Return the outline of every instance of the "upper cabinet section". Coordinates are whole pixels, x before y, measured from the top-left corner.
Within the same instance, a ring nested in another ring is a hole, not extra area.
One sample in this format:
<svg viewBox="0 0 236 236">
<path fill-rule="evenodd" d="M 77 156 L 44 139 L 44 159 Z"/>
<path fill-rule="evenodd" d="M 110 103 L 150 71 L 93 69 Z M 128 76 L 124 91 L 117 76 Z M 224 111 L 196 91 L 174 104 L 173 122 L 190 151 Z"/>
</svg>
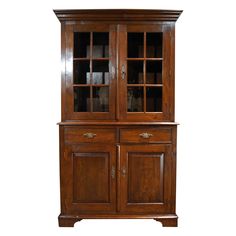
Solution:
<svg viewBox="0 0 236 236">
<path fill-rule="evenodd" d="M 98 120 L 141 121 L 174 121 L 174 47 L 175 33 L 174 35 L 175 22 L 182 11 L 150 10 L 54 10 L 62 25 L 62 121 L 79 120 Z"/>
</svg>

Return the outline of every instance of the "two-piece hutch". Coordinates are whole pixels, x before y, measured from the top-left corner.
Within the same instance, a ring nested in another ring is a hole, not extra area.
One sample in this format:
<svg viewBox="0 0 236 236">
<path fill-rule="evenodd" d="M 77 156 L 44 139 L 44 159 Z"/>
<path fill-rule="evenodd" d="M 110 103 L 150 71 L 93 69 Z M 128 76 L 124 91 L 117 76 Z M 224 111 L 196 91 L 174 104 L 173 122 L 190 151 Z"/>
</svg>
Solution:
<svg viewBox="0 0 236 236">
<path fill-rule="evenodd" d="M 165 226 L 177 226 L 177 216 L 175 212 L 176 176 L 176 136 L 177 124 L 174 120 L 174 90 L 175 36 L 175 23 L 182 11 L 172 10 L 54 10 L 61 23 L 61 48 L 62 60 L 61 95 L 62 120 L 59 124 L 60 130 L 60 174 L 61 196 L 61 212 L 59 219 L 59 226 L 73 226 L 75 222 L 84 219 L 117 218 L 121 219 L 134 218 L 148 218 L 158 220 Z"/>
</svg>

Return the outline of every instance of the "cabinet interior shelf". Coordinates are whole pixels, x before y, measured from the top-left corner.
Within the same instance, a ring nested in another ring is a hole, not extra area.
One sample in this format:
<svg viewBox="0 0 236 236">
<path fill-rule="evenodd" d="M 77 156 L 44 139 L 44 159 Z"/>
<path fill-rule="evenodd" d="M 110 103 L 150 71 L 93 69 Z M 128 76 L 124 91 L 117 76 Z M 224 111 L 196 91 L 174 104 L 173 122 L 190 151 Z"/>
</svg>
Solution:
<svg viewBox="0 0 236 236">
<path fill-rule="evenodd" d="M 126 58 L 126 60 L 131 61 L 143 61 L 145 60 L 150 61 L 148 60 L 153 61 L 161 61 L 164 59 L 162 58 L 149 58 L 145 57 L 147 58 Z"/>
<path fill-rule="evenodd" d="M 105 84 L 73 84 L 73 87 L 91 87 L 89 86 L 96 87 L 109 87 L 109 85 Z"/>
<path fill-rule="evenodd" d="M 150 87 L 163 87 L 163 84 L 127 84 L 127 87 L 145 87 L 143 86 Z"/>
<path fill-rule="evenodd" d="M 91 60 L 96 61 L 107 61 L 111 58 L 93 58 L 87 57 L 89 58 L 73 58 L 74 61 L 87 61 Z"/>
</svg>

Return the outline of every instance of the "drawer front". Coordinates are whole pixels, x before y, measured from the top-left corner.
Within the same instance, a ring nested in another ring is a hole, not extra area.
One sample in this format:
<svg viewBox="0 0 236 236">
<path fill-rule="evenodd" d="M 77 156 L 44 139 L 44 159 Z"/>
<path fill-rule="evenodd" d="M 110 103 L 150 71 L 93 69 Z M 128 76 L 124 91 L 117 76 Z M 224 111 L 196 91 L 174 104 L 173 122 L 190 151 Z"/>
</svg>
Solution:
<svg viewBox="0 0 236 236">
<path fill-rule="evenodd" d="M 129 143 L 171 143 L 172 135 L 171 128 L 143 128 L 139 129 L 121 129 L 120 132 L 120 142 Z"/>
<path fill-rule="evenodd" d="M 107 143 L 111 143 L 116 141 L 116 130 L 114 129 L 99 129 L 93 128 L 95 129 L 83 128 L 71 127 L 67 127 L 64 132 L 65 136 L 65 142 L 68 143 L 102 143 L 106 144 Z"/>
</svg>

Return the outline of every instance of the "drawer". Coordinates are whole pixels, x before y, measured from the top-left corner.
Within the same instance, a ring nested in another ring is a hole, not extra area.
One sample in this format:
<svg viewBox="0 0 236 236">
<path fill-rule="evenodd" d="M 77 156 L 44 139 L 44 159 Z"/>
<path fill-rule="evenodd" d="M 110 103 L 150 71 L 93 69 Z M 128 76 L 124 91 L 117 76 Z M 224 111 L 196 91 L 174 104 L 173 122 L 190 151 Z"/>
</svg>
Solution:
<svg viewBox="0 0 236 236">
<path fill-rule="evenodd" d="M 171 128 L 143 128 L 139 129 L 121 129 L 120 132 L 120 142 L 131 143 L 171 143 L 172 135 Z"/>
<path fill-rule="evenodd" d="M 88 128 L 70 127 L 66 127 L 64 131 L 65 142 L 68 143 L 111 143 L 116 141 L 116 130 L 114 129 L 101 129 L 91 128 L 93 129 Z"/>
</svg>

